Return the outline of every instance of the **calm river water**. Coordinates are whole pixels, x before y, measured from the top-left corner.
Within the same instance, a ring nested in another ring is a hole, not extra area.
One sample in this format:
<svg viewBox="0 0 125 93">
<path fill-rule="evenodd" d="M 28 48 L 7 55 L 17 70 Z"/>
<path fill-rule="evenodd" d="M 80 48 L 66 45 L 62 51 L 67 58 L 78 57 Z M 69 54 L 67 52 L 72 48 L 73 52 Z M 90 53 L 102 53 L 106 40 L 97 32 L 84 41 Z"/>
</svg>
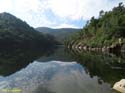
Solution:
<svg viewBox="0 0 125 93">
<path fill-rule="evenodd" d="M 118 56 L 120 55 L 106 54 L 96 53 L 80 51 L 81 50 L 69 51 L 65 50 L 63 47 L 43 53 L 42 51 L 38 51 L 24 50 L 18 49 L 11 51 L 1 50 L 0 55 L 0 93 L 116 93 L 112 88 L 113 84 L 123 78 L 125 78 L 125 57 L 124 55 Z M 12 91 L 15 89 L 19 90 L 21 91 Z"/>
</svg>

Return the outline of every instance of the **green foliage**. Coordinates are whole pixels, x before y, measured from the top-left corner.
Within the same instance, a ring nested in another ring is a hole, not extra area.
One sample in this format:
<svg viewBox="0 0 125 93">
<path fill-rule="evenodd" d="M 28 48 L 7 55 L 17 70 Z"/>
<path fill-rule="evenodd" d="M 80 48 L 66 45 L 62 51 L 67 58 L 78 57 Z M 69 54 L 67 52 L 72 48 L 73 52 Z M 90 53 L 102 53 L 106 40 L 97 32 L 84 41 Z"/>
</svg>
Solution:
<svg viewBox="0 0 125 93">
<path fill-rule="evenodd" d="M 73 40 L 77 41 L 82 42 L 83 45 L 86 45 L 92 47 L 100 47 L 107 46 L 118 43 L 119 38 L 120 38 L 124 39 L 125 37 L 125 8 L 123 4 L 121 3 L 120 2 L 118 6 L 113 8 L 112 11 L 106 12 L 105 12 L 102 10 L 100 11 L 98 19 L 97 19 L 93 17 L 88 21 L 86 25 L 82 30 L 83 31 L 78 32 L 77 36 L 76 34 L 69 39 L 69 42 Z M 124 40 L 123 43 L 125 43 Z"/>
<path fill-rule="evenodd" d="M 8 13 L 1 13 L 0 16 L 0 47 L 9 47 L 13 46 L 15 47 L 19 46 L 24 47 L 28 46 L 29 47 L 41 47 L 43 48 L 50 47 L 50 45 L 52 46 L 56 44 L 56 43 L 55 39 L 48 35 L 43 35 L 42 33 L 38 32 L 31 27 L 25 22 L 24 22 L 12 15 Z"/>
<path fill-rule="evenodd" d="M 81 29 L 67 28 L 53 29 L 45 27 L 40 27 L 36 28 L 36 30 L 43 33 L 52 35 L 53 36 L 61 43 L 63 43 L 64 40 L 69 37 L 73 34 L 79 31 Z"/>
</svg>

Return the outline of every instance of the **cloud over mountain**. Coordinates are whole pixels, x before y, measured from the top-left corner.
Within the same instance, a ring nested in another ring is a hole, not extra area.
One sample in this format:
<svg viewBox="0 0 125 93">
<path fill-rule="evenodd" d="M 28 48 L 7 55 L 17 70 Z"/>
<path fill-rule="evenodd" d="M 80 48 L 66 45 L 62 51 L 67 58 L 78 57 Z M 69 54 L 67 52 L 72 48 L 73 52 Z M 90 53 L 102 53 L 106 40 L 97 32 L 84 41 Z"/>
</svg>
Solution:
<svg viewBox="0 0 125 93">
<path fill-rule="evenodd" d="M 5 11 L 11 13 L 24 20 L 32 26 L 36 27 L 41 26 L 56 27 L 60 27 L 65 25 L 65 26 L 69 27 L 73 26 L 74 27 L 82 27 L 85 23 L 88 20 L 93 16 L 97 17 L 99 13 L 100 9 L 101 10 L 107 11 L 110 10 L 115 6 L 117 6 L 119 2 L 121 2 L 125 3 L 125 0 L 0 0 L 0 12 L 4 12 Z"/>
</svg>

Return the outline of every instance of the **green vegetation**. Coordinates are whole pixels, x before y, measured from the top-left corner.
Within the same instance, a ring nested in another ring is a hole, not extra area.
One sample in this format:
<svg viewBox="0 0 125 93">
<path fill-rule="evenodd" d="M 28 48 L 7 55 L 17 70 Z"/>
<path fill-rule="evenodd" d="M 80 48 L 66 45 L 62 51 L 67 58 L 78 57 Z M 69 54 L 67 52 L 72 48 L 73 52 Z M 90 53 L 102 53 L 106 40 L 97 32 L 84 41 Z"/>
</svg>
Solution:
<svg viewBox="0 0 125 93">
<path fill-rule="evenodd" d="M 98 18 L 92 17 L 87 23 L 83 29 L 79 32 L 75 34 L 69 38 L 65 41 L 65 43 L 68 47 L 69 45 L 71 46 L 75 44 L 76 45 L 81 44 L 83 46 L 96 47 L 100 47 L 100 48 L 105 46 L 107 47 L 113 45 L 117 45 L 120 40 L 122 44 L 125 44 L 125 8 L 123 4 L 121 3 L 120 2 L 118 6 L 113 8 L 111 11 L 106 12 L 102 11 L 104 10 L 100 11 L 99 17 Z"/>
<path fill-rule="evenodd" d="M 56 42 L 54 37 L 49 35 L 44 35 L 41 33 L 35 30 L 31 27 L 25 22 L 24 22 L 12 15 L 8 13 L 1 13 L 0 16 L 0 48 L 11 47 L 29 47 L 44 48 L 42 49 L 52 47 L 56 44 L 58 43 Z"/>
<path fill-rule="evenodd" d="M 36 29 L 36 30 L 45 34 L 49 34 L 55 37 L 56 39 L 57 40 L 61 43 L 63 43 L 64 40 L 72 35 L 80 30 L 80 29 L 71 28 L 67 28 L 53 29 L 45 27 L 39 27 L 37 28 Z"/>
<path fill-rule="evenodd" d="M 125 70 L 124 72 L 125 68 L 124 70 L 125 66 L 125 55 L 119 54 L 118 55 L 118 56 L 112 54 L 100 53 L 92 52 L 88 51 L 72 50 L 67 52 L 70 53 L 74 59 L 76 59 L 78 63 L 80 63 L 85 69 L 86 73 L 90 75 L 92 78 L 98 76 L 99 78 L 98 82 L 100 83 L 98 84 L 102 84 L 104 82 L 110 83 L 113 86 L 116 82 L 125 77 Z"/>
</svg>

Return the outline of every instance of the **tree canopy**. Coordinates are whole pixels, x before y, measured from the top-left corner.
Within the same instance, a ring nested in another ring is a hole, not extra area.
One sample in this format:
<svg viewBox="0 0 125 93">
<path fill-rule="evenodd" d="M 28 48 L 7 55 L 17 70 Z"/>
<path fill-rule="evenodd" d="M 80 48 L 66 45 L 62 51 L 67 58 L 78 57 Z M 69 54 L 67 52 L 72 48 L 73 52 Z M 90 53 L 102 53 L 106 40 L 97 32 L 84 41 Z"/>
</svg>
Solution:
<svg viewBox="0 0 125 93">
<path fill-rule="evenodd" d="M 98 18 L 92 17 L 83 28 L 81 31 L 69 38 L 67 40 L 65 43 L 67 44 L 71 42 L 72 41 L 79 42 L 77 43 L 81 42 L 84 46 L 85 45 L 92 47 L 96 47 L 107 46 L 114 44 L 117 44 L 119 39 L 120 38 L 121 38 L 123 43 L 125 43 L 125 8 L 123 4 L 124 3 L 119 3 L 119 5 L 118 6 L 113 8 L 111 11 L 105 12 L 102 10 L 100 11 L 99 16 Z"/>
</svg>

